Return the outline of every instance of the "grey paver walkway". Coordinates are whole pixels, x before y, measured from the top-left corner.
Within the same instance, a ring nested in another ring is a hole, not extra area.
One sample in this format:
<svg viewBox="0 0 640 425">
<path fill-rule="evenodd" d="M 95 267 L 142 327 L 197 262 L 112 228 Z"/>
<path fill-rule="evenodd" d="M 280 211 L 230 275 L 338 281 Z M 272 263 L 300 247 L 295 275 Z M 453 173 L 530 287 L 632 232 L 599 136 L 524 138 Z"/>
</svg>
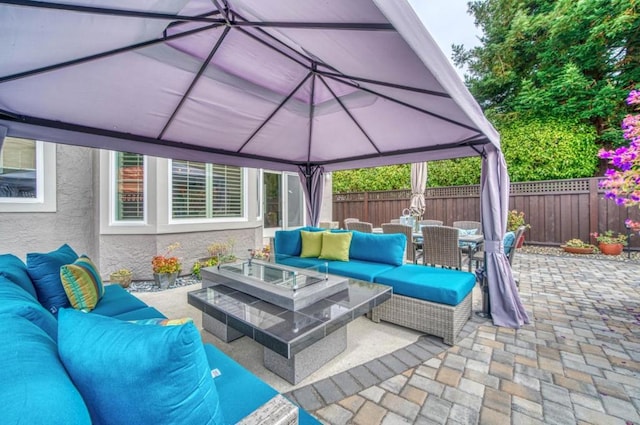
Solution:
<svg viewBox="0 0 640 425">
<path fill-rule="evenodd" d="M 515 257 L 514 273 L 520 282 L 520 293 L 532 322 L 518 330 L 497 327 L 476 317 L 462 330 L 466 336 L 454 347 L 445 346 L 438 338 L 425 336 L 409 347 L 295 391 L 287 395 L 327 424 L 525 424 L 640 424 L 640 263 L 525 254 Z"/>
</svg>

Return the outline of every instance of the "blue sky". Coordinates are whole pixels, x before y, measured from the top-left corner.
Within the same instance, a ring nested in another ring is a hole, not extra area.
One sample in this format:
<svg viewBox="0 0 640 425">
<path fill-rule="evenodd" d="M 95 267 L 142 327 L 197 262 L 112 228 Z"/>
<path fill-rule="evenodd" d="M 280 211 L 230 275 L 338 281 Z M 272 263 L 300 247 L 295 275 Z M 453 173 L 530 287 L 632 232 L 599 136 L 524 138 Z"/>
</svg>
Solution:
<svg viewBox="0 0 640 425">
<path fill-rule="evenodd" d="M 451 61 L 451 44 L 463 44 L 467 49 L 480 44 L 478 38 L 481 34 L 480 29 L 475 27 L 473 17 L 467 13 L 467 0 L 409 0 L 409 2 L 423 22 L 432 36 L 436 41 L 449 60 Z M 463 70 L 456 68 L 462 77 Z"/>
</svg>

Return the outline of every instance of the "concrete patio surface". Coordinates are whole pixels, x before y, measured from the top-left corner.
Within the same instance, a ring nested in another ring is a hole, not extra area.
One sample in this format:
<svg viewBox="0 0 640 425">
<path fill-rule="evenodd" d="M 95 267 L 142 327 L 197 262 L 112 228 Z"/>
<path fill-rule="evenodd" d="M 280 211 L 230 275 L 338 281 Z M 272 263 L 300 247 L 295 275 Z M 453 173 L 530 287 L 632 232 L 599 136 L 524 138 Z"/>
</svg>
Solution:
<svg viewBox="0 0 640 425">
<path fill-rule="evenodd" d="M 524 254 L 515 258 L 514 272 L 520 283 L 520 293 L 532 322 L 518 330 L 495 327 L 491 322 L 474 317 L 463 329 L 463 338 L 453 347 L 444 345 L 439 337 L 421 336 L 380 356 L 370 353 L 363 363 L 285 392 L 287 396 L 327 424 L 555 424 L 640 424 L 640 263 L 614 261 L 590 258 Z M 172 312 L 149 300 L 168 316 Z M 389 335 L 403 328 L 389 328 Z"/>
</svg>

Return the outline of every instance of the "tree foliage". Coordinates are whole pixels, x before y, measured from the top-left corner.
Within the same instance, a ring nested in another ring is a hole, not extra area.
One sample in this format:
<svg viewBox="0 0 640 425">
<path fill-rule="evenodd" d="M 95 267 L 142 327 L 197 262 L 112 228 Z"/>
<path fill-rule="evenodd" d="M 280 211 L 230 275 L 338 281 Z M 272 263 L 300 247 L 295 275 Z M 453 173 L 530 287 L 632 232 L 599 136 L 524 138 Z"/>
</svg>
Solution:
<svg viewBox="0 0 640 425">
<path fill-rule="evenodd" d="M 640 7 L 637 0 L 477 0 L 469 2 L 469 9 L 483 33 L 482 45 L 466 51 L 462 46 L 454 46 L 454 61 L 459 65 L 467 65 L 468 73 L 466 81 L 472 93 L 485 109 L 495 114 L 511 113 L 527 119 L 544 119 L 549 117 L 579 120 L 594 127 L 601 142 L 616 144 L 621 140 L 618 123 L 625 112 L 619 101 L 640 79 Z"/>
</svg>

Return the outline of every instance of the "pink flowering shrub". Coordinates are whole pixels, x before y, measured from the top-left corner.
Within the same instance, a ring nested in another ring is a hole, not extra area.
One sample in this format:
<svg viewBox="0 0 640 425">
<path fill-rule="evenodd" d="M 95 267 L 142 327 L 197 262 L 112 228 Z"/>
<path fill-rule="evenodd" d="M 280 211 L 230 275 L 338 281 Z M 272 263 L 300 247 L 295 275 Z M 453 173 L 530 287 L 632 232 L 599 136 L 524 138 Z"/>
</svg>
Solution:
<svg viewBox="0 0 640 425">
<path fill-rule="evenodd" d="M 633 115 L 629 114 L 622 120 L 623 137 L 629 141 L 629 145 L 612 150 L 601 149 L 598 154 L 600 158 L 609 160 L 611 167 L 605 173 L 605 178 L 599 185 L 605 189 L 605 198 L 614 200 L 620 206 L 631 206 L 640 205 L 640 114 Z M 629 105 L 640 107 L 640 90 L 632 90 L 625 101 Z M 626 226 L 633 228 L 640 228 L 640 224 L 627 219 Z"/>
</svg>

